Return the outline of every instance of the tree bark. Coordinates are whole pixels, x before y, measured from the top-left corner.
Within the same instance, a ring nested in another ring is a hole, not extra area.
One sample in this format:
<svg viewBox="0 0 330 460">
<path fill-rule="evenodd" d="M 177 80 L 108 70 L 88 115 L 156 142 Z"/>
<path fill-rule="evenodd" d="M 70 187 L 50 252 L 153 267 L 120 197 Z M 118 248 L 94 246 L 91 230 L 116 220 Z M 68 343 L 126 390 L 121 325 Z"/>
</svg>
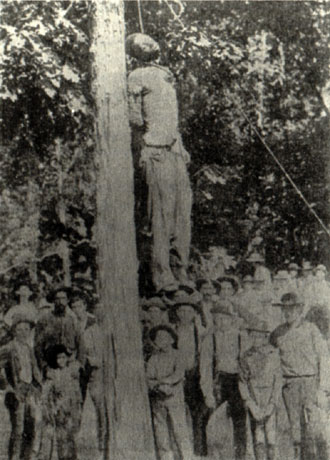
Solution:
<svg viewBox="0 0 330 460">
<path fill-rule="evenodd" d="M 130 144 L 130 133 L 126 89 L 126 68 L 124 38 L 124 11 L 123 0 L 95 0 L 92 52 L 93 56 L 93 90 L 96 112 L 96 162 L 98 171 L 97 182 L 97 235 L 100 288 L 100 302 L 105 312 L 104 325 L 107 337 L 106 391 L 110 429 L 108 458 L 119 460 L 155 459 L 154 445 L 142 350 L 142 341 L 138 310 L 138 286 L 137 273 L 138 265 L 136 252 L 134 212 L 133 168 Z"/>
</svg>

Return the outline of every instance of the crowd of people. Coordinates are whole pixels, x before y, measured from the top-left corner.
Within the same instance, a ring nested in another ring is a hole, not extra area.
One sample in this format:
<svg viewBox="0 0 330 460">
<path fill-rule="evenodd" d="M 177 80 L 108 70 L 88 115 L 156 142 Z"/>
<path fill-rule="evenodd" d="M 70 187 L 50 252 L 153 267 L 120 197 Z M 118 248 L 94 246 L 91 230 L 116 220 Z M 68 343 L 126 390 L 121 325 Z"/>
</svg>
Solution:
<svg viewBox="0 0 330 460">
<path fill-rule="evenodd" d="M 228 422 L 232 431 L 232 451 L 234 459 L 248 459 L 251 454 L 256 460 L 275 459 L 278 454 L 279 408 L 284 402 L 288 417 L 295 460 L 327 459 L 329 436 L 326 431 L 328 412 L 329 380 L 328 376 L 329 362 L 328 335 L 330 307 L 330 285 L 326 267 L 322 265 L 313 266 L 305 260 L 300 268 L 295 262 L 273 273 L 265 266 L 263 256 L 253 252 L 246 261 L 251 264 L 251 275 L 242 276 L 231 271 L 215 279 L 211 277 L 187 280 L 177 288 L 162 290 L 141 301 L 140 314 L 143 351 L 157 456 L 161 460 L 189 460 L 207 456 L 210 452 L 207 431 L 208 422 L 216 411 L 225 406 L 227 416 L 217 428 L 219 435 L 228 428 L 222 424 Z M 104 386 L 105 351 L 101 309 L 93 307 L 85 292 L 61 287 L 52 292 L 48 302 L 43 299 L 37 304 L 29 284 L 25 283 L 16 287 L 16 303 L 3 314 L 0 330 L 0 380 L 12 426 L 8 449 L 9 460 L 22 458 L 50 460 L 56 447 L 58 460 L 73 460 L 78 458 L 77 443 L 87 391 L 96 411 L 99 456 L 104 458 L 108 425 Z"/>
<path fill-rule="evenodd" d="M 83 291 L 75 291 L 62 287 L 51 293 L 50 303 L 41 302 L 38 306 L 30 299 L 33 293 L 29 284 L 22 284 L 16 289 L 17 301 L 3 316 L 1 324 L 0 351 L 1 385 L 5 393 L 4 403 L 9 412 L 11 424 L 11 433 L 8 448 L 8 458 L 12 460 L 26 459 L 51 460 L 56 450 L 58 460 L 77 460 L 77 440 L 81 424 L 83 407 L 88 392 L 95 408 L 97 425 L 98 447 L 100 458 L 104 458 L 106 443 L 105 439 L 107 427 L 106 407 L 103 376 L 105 351 L 104 346 L 103 333 L 99 325 L 103 315 L 97 310 L 95 315 L 90 312 L 90 300 Z"/>
<path fill-rule="evenodd" d="M 232 444 L 233 459 L 253 458 L 257 460 L 276 459 L 279 452 L 279 408 L 284 401 L 290 428 L 290 433 L 295 460 L 326 459 L 329 439 L 326 431 L 328 411 L 329 377 L 328 321 L 330 312 L 330 284 L 327 280 L 327 268 L 323 265 L 313 266 L 305 260 L 300 268 L 295 262 L 273 273 L 265 266 L 263 256 L 254 252 L 247 260 L 253 265 L 253 275 L 239 276 L 232 273 L 215 279 L 199 279 L 182 284 L 177 291 L 162 291 L 142 303 L 142 313 L 144 354 L 157 452 L 161 460 L 200 458 L 208 454 L 207 425 L 212 414 L 225 404 L 229 422 L 233 430 Z M 222 426 L 217 427 L 219 435 L 228 428 Z"/>
</svg>

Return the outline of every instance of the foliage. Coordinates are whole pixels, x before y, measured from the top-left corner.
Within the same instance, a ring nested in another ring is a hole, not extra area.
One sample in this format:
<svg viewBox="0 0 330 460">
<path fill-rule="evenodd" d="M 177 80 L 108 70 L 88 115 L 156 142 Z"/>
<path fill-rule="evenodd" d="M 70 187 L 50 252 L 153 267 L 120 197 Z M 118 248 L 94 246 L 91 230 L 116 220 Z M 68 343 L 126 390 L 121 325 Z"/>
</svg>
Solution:
<svg viewBox="0 0 330 460">
<path fill-rule="evenodd" d="M 315 261 L 323 261 L 328 238 L 274 163 L 247 121 L 247 116 L 257 128 L 320 216 L 328 223 L 329 175 L 327 144 L 329 113 L 324 98 L 329 79 L 329 55 L 328 34 L 330 18 L 329 4 L 316 2 L 189 2 L 165 0 L 141 2 L 144 29 L 161 44 L 163 64 L 169 66 L 177 77 L 183 139 L 192 156 L 190 170 L 194 194 L 193 223 L 193 242 L 196 252 L 203 252 L 211 245 L 225 247 L 238 258 L 244 257 L 255 237 L 261 238 L 268 264 L 278 267 L 288 259 L 311 258 Z M 90 88 L 90 38 L 92 14 L 91 2 L 85 1 L 2 1 L 0 43 L 3 58 L 0 67 L 1 132 L 0 181 L 1 208 L 0 213 L 2 264 L 0 270 L 30 258 L 25 248 L 34 248 L 39 261 L 38 276 L 47 279 L 47 266 L 50 272 L 61 272 L 61 262 L 51 262 L 51 252 L 64 241 L 69 250 L 72 276 L 82 255 L 87 256 L 91 276 L 95 278 L 95 253 L 93 239 L 93 225 L 95 214 L 95 176 L 93 130 L 93 104 Z M 146 246 L 148 232 L 142 218 L 144 197 L 137 194 L 138 243 L 142 267 L 147 259 Z M 137 1 L 125 2 L 127 33 L 139 31 Z M 27 194 L 29 189 L 37 206 L 31 216 Z M 14 246 L 15 237 L 23 243 Z"/>
<path fill-rule="evenodd" d="M 249 124 L 247 118 L 255 126 L 322 219 L 328 222 L 329 185 L 327 181 L 327 133 L 329 117 L 321 92 L 329 80 L 329 48 L 327 40 L 330 16 L 329 5 L 309 2 L 229 2 L 181 2 L 185 10 L 179 9 L 172 1 L 172 7 L 180 16 L 175 17 L 165 1 L 160 6 L 154 2 L 145 2 L 142 11 L 145 31 L 161 42 L 163 64 L 169 66 L 177 77 L 181 114 L 182 131 L 186 146 L 192 155 L 191 169 L 194 192 L 194 244 L 203 250 L 210 244 L 223 245 L 242 258 L 248 249 L 249 242 L 256 235 L 261 235 L 266 249 L 267 262 L 275 267 L 294 257 L 299 262 L 303 257 L 326 261 L 324 246 L 328 238 L 287 181 Z M 134 10 L 135 2 L 127 2 L 128 32 L 136 32 L 138 28 Z M 254 206 L 257 210 L 253 218 L 248 214 Z"/>
</svg>

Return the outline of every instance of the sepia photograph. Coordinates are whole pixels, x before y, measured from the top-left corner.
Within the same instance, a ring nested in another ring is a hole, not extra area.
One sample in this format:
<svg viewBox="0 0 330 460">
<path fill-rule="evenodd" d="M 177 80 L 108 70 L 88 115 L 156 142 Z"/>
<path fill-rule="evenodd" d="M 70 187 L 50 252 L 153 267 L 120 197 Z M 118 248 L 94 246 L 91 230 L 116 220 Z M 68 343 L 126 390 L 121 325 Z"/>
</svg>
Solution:
<svg viewBox="0 0 330 460">
<path fill-rule="evenodd" d="M 330 1 L 322 0 L 0 0 L 0 460 L 330 460 Z"/>
</svg>

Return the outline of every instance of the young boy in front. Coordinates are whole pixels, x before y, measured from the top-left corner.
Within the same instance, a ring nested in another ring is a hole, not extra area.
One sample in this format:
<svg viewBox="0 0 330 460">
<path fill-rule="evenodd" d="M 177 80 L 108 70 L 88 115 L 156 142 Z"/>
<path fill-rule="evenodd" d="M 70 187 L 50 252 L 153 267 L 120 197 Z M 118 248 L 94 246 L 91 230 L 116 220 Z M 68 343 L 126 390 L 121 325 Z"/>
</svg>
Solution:
<svg viewBox="0 0 330 460">
<path fill-rule="evenodd" d="M 265 322 L 259 320 L 259 323 L 255 323 L 247 328 L 252 344 L 251 348 L 244 353 L 240 361 L 240 375 L 239 388 L 241 396 L 248 410 L 254 441 L 254 447 L 256 460 L 274 460 L 276 455 L 275 451 L 276 439 L 276 415 L 282 388 L 282 377 L 280 360 L 278 352 L 269 342 L 269 336 L 270 330 Z"/>
<path fill-rule="evenodd" d="M 150 338 L 153 342 L 155 347 L 148 362 L 146 371 L 154 428 L 156 444 L 160 460 L 174 460 L 170 431 L 172 427 L 174 440 L 178 448 L 182 460 L 191 460 L 193 457 L 186 417 L 183 387 L 184 371 L 184 366 L 182 362 L 181 356 L 176 348 L 177 337 L 174 331 L 169 327 L 165 325 L 160 325 L 152 329 L 149 334 Z"/>
</svg>

